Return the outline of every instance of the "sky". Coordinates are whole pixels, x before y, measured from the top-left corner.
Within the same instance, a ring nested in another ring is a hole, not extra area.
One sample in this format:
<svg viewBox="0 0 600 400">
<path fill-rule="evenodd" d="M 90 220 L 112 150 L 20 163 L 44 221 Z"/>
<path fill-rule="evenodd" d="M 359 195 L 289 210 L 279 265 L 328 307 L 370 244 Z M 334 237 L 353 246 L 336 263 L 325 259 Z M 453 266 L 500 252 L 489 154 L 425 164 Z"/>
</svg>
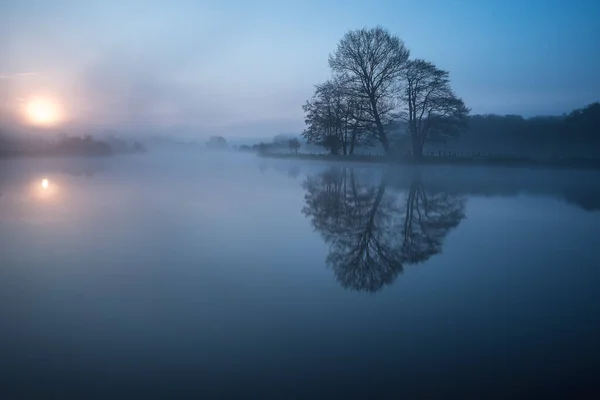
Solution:
<svg viewBox="0 0 600 400">
<path fill-rule="evenodd" d="M 600 3 L 596 0 L 540 0 L 514 1 L 432 0 L 424 1 L 280 0 L 161 1 L 147 0 L 0 0 L 0 122 L 9 123 L 31 97 L 49 98 L 60 104 L 64 117 L 63 126 L 122 131 L 158 131 L 189 136 L 204 136 L 217 132 L 239 137 L 300 132 L 303 128 L 302 104 L 312 96 L 314 85 L 329 78 L 328 55 L 333 52 L 340 38 L 349 30 L 381 25 L 402 39 L 414 58 L 424 58 L 449 71 L 453 87 L 474 113 L 518 114 L 524 115 L 561 114 L 600 100 Z"/>
</svg>

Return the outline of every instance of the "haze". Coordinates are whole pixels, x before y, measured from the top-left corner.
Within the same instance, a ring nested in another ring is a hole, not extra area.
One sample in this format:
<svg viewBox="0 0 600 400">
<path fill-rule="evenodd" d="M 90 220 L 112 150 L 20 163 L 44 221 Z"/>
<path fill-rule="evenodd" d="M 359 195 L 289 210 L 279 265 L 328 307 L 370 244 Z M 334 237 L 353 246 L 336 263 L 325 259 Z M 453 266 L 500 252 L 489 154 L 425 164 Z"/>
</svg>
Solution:
<svg viewBox="0 0 600 400">
<path fill-rule="evenodd" d="M 0 0 L 0 400 L 7 399 L 495 399 L 600 398 L 600 264 L 600 1 L 570 1 L 334 1 Z"/>
<path fill-rule="evenodd" d="M 267 137 L 283 132 L 299 133 L 304 127 L 302 104 L 312 95 L 313 85 L 331 77 L 326 59 L 346 30 L 381 24 L 403 39 L 414 57 L 423 57 L 451 72 L 453 86 L 475 113 L 521 114 L 527 116 L 542 114 L 561 114 L 595 101 L 600 90 L 600 55 L 598 18 L 600 6 L 596 1 L 505 1 L 492 4 L 478 1 L 445 2 L 431 0 L 426 7 L 415 1 L 310 1 L 294 2 L 272 1 L 172 1 L 23 1 L 2 2 L 0 17 L 0 97 L 3 124 L 18 123 L 17 110 L 32 96 L 48 96 L 58 99 L 66 111 L 63 130 L 117 129 L 122 132 L 166 132 L 201 139 L 215 132 L 230 137 Z"/>
</svg>

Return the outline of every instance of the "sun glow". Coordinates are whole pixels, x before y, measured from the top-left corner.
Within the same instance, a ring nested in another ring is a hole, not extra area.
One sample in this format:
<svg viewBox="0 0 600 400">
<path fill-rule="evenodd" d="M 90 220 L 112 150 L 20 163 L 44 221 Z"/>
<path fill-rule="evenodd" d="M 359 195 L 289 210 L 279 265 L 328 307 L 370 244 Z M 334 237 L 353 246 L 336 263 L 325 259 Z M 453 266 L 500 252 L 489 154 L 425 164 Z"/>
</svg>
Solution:
<svg viewBox="0 0 600 400">
<path fill-rule="evenodd" d="M 48 98 L 35 98 L 26 103 L 25 115 L 28 122 L 35 125 L 44 126 L 51 126 L 60 123 L 62 119 L 62 113 L 58 103 Z"/>
<path fill-rule="evenodd" d="M 36 200 L 41 201 L 45 203 L 53 203 L 59 200 L 61 191 L 59 186 L 56 181 L 47 176 L 38 178 L 30 182 L 30 193 Z"/>
</svg>

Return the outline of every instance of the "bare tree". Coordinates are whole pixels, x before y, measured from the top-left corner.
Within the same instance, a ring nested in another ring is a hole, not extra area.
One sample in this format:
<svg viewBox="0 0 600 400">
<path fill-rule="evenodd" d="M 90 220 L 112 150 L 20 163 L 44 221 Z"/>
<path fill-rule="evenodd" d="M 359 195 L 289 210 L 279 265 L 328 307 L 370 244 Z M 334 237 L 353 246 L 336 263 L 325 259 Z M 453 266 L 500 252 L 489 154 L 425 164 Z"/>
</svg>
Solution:
<svg viewBox="0 0 600 400">
<path fill-rule="evenodd" d="M 337 92 L 341 101 L 340 103 L 340 124 L 342 131 L 342 142 L 344 154 L 352 155 L 357 145 L 365 145 L 369 146 L 373 143 L 372 136 L 375 131 L 374 124 L 366 120 L 367 115 L 365 111 L 369 106 L 365 107 L 365 102 L 354 95 L 353 89 L 348 80 L 338 77 L 334 79 Z"/>
<path fill-rule="evenodd" d="M 329 64 L 334 73 L 346 82 L 353 96 L 364 109 L 365 115 L 360 118 L 362 122 L 374 125 L 373 137 L 381 143 L 385 151 L 389 153 L 390 147 L 386 127 L 394 118 L 394 111 L 397 107 L 397 93 L 399 82 L 409 56 L 409 51 L 398 37 L 391 35 L 385 28 L 378 27 L 371 29 L 364 29 L 347 32 L 339 43 L 337 49 L 329 58 Z"/>
<path fill-rule="evenodd" d="M 455 95 L 450 86 L 449 73 L 438 68 L 432 63 L 419 59 L 408 61 L 403 74 L 405 85 L 403 98 L 406 108 L 403 117 L 408 123 L 412 144 L 413 155 L 418 158 L 422 157 L 425 141 L 444 141 L 459 134 L 461 128 L 466 124 L 469 111 L 462 100 Z"/>
<path fill-rule="evenodd" d="M 320 85 L 316 85 L 316 89 L 312 99 L 308 101 L 303 107 L 305 114 L 305 122 L 307 126 L 302 135 L 308 142 L 321 145 L 328 149 L 332 155 L 338 154 L 341 142 L 340 131 L 338 128 L 338 122 L 336 118 L 336 95 L 334 85 L 330 80 Z"/>
<path fill-rule="evenodd" d="M 359 99 L 355 98 L 348 86 L 346 80 L 335 78 L 317 86 L 312 99 L 303 107 L 306 114 L 305 121 L 307 128 L 303 134 L 308 142 L 322 145 L 330 150 L 331 154 L 337 154 L 341 151 L 344 155 L 353 154 L 354 150 L 357 145 L 371 144 L 368 133 L 373 131 L 373 126 L 363 120 L 365 115 Z"/>
</svg>

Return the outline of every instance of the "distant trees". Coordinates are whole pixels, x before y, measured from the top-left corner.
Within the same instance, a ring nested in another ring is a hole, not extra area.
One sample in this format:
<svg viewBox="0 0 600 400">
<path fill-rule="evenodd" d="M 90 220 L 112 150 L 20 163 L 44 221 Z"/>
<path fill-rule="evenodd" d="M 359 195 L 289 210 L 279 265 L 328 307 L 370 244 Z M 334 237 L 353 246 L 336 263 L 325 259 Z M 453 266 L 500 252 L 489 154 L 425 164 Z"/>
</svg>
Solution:
<svg viewBox="0 0 600 400">
<path fill-rule="evenodd" d="M 135 141 L 132 148 L 134 152 L 139 153 L 147 152 L 145 146 L 141 143 L 137 141 Z"/>
<path fill-rule="evenodd" d="M 458 129 L 463 126 L 468 110 L 460 99 L 456 97 L 450 88 L 447 72 L 438 69 L 432 64 L 421 60 L 409 61 L 409 51 L 401 40 L 382 27 L 350 31 L 343 36 L 334 53 L 329 56 L 329 65 L 333 74 L 333 79 L 316 86 L 314 97 L 303 106 L 307 128 L 303 134 L 309 143 L 318 143 L 329 149 L 331 154 L 353 154 L 355 145 L 379 142 L 386 153 L 391 153 L 390 127 L 404 116 L 413 123 L 410 133 L 414 138 L 412 149 L 416 156 L 422 154 L 423 143 L 427 140 L 457 135 Z"/>
<path fill-rule="evenodd" d="M 263 142 L 251 145 L 242 145 L 236 148 L 242 151 L 252 151 L 264 155 L 270 153 L 279 153 L 288 150 L 297 153 L 302 146 L 301 141 L 296 137 L 286 134 L 279 134 L 274 137 L 272 142 L 267 143 Z"/>
<path fill-rule="evenodd" d="M 268 145 L 262 142 L 261 143 L 257 145 L 259 154 L 263 155 L 267 153 L 268 147 Z"/>
<path fill-rule="evenodd" d="M 127 140 L 111 135 L 104 140 L 111 148 L 114 153 L 122 154 L 133 153 L 141 153 L 146 151 L 145 146 L 138 141 L 131 142 Z"/>
<path fill-rule="evenodd" d="M 600 103 L 593 103 L 581 109 L 577 109 L 566 115 L 546 116 L 540 116 L 525 118 L 519 115 L 474 115 L 468 118 L 468 123 L 466 128 L 461 134 L 460 140 L 446 145 L 447 149 L 463 153 L 474 152 L 504 154 L 512 156 L 542 158 L 573 157 L 600 157 Z"/>
<path fill-rule="evenodd" d="M 227 141 L 226 141 L 224 137 L 220 136 L 211 136 L 206 144 L 206 147 L 210 149 L 227 149 L 228 147 Z"/>
<path fill-rule="evenodd" d="M 565 119 L 565 127 L 566 134 L 577 140 L 588 142 L 600 143 L 600 103 L 596 102 L 596 103 L 591 104 L 582 109 L 575 110 L 568 115 Z"/>
<path fill-rule="evenodd" d="M 288 146 L 290 149 L 290 150 L 297 154 L 299 149 L 301 148 L 301 144 L 299 140 L 296 138 L 289 139 Z"/>
<path fill-rule="evenodd" d="M 83 137 L 72 137 L 64 136 L 50 147 L 49 152 L 56 155 L 76 155 L 99 156 L 107 156 L 113 154 L 113 150 L 107 142 L 95 140 L 95 139 L 88 135 Z"/>
<path fill-rule="evenodd" d="M 466 126 L 469 110 L 461 99 L 456 96 L 450 86 L 449 73 L 438 68 L 432 63 L 419 59 L 408 61 L 406 67 L 402 72 L 404 83 L 404 90 L 403 97 L 405 108 L 403 118 L 408 124 L 412 145 L 412 152 L 415 157 L 422 157 L 424 144 L 427 140 L 438 141 L 443 141 L 447 138 L 457 136 L 462 128 Z"/>
</svg>

